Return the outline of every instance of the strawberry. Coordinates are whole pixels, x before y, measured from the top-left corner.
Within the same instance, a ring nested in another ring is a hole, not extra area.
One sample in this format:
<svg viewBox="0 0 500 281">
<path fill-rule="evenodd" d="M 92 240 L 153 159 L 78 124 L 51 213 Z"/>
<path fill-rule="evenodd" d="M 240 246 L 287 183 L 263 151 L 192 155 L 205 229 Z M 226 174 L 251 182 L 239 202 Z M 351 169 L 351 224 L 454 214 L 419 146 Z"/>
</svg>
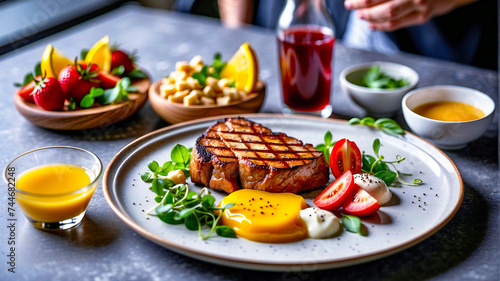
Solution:
<svg viewBox="0 0 500 281">
<path fill-rule="evenodd" d="M 125 69 L 123 74 L 126 74 L 130 72 L 134 69 L 134 57 L 120 50 L 113 50 L 111 56 L 111 69 L 113 69 L 121 65 L 123 65 Z"/>
<path fill-rule="evenodd" d="M 18 95 L 26 101 L 29 102 L 34 102 L 33 95 L 31 94 L 33 91 L 36 85 L 36 84 L 35 80 L 32 80 L 32 81 L 20 88 L 17 92 Z M 40 80 L 42 76 L 38 76 L 34 79 L 39 80 Z"/>
<path fill-rule="evenodd" d="M 55 111 L 56 110 L 62 110 L 64 106 L 65 98 L 64 94 L 59 83 L 56 78 L 51 77 L 46 78 L 42 78 L 41 80 L 35 80 L 36 85 L 32 94 L 35 104 L 36 104 L 45 110 Z"/>
<path fill-rule="evenodd" d="M 98 72 L 98 66 L 94 64 L 79 64 L 75 61 L 75 65 L 68 66 L 60 71 L 58 79 L 61 86 L 63 92 L 67 100 L 74 99 L 78 104 L 83 98 L 83 97 L 89 93 L 92 87 L 99 87 Z"/>
<path fill-rule="evenodd" d="M 103 71 L 99 71 L 99 79 L 101 82 L 101 87 L 105 89 L 114 88 L 116 85 L 121 79 L 121 77 Z"/>
</svg>

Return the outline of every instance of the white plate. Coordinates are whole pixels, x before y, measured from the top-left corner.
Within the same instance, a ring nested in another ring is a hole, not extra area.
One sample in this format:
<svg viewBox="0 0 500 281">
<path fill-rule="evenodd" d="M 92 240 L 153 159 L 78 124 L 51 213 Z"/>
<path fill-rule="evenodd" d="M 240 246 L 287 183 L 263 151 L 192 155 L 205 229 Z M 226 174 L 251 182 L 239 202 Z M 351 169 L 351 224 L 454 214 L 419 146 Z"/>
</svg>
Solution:
<svg viewBox="0 0 500 281">
<path fill-rule="evenodd" d="M 265 114 L 244 115 L 244 117 L 267 126 L 275 132 L 282 132 L 314 145 L 322 143 L 324 134 L 328 130 L 332 132 L 334 140 L 345 138 L 355 141 L 361 150 L 373 155 L 372 146 L 374 138 L 379 138 L 382 144 L 380 151 L 386 160 L 395 159 L 396 155 L 402 155 L 407 159 L 397 166 L 400 171 L 410 172 L 414 175 L 406 179 L 411 180 L 416 177 L 423 180 L 424 184 L 420 186 L 390 187 L 399 202 L 391 206 L 383 206 L 375 217 L 362 221 L 368 232 L 368 237 L 344 231 L 336 238 L 320 240 L 308 239 L 299 242 L 282 244 L 270 244 L 253 242 L 242 238 L 232 239 L 215 236 L 203 241 L 198 238 L 197 232 L 188 230 L 182 225 L 167 225 L 157 218 L 146 214 L 146 211 L 155 206 L 155 194 L 148 190 L 149 184 L 142 182 L 139 175 L 147 170 L 147 162 L 155 160 L 162 164 L 170 159 L 170 152 L 174 145 L 179 143 L 192 148 L 197 137 L 205 131 L 216 119 L 206 119 L 174 125 L 153 132 L 138 139 L 127 146 L 116 155 L 109 165 L 104 176 L 103 187 L 106 200 L 116 214 L 130 227 L 146 238 L 173 251 L 198 259 L 217 264 L 249 269 L 281 271 L 286 270 L 313 270 L 345 266 L 377 259 L 405 249 L 425 239 L 443 227 L 457 211 L 462 201 L 464 191 L 461 176 L 456 166 L 443 152 L 424 140 L 408 133 L 402 138 L 395 138 L 367 127 L 349 125 L 345 122 L 312 117 Z M 225 194 L 213 192 L 218 202 Z M 191 188 L 198 191 L 198 188 L 191 184 Z M 312 206 L 312 199 L 305 200 Z"/>
</svg>

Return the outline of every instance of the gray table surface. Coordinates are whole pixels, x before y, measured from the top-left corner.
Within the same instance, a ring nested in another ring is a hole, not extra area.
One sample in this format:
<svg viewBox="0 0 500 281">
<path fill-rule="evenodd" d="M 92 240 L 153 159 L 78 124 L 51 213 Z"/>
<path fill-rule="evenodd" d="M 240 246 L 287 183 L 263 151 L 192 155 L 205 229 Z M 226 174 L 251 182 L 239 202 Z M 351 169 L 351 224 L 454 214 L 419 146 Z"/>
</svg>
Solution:
<svg viewBox="0 0 500 281">
<path fill-rule="evenodd" d="M 462 173 L 465 191 L 463 204 L 452 220 L 434 235 L 413 247 L 385 258 L 349 267 L 316 272 L 259 272 L 232 268 L 211 264 L 186 257 L 160 247 L 139 235 L 120 221 L 107 204 L 100 188 L 94 195 L 82 224 L 74 230 L 56 233 L 40 231 L 28 224 L 20 209 L 16 208 L 15 249 L 16 258 L 15 273 L 8 272 L 8 239 L 7 188 L 1 189 L 0 218 L 0 280 L 231 280 L 379 280 L 499 280 L 500 251 L 499 246 L 499 214 L 498 116 L 483 137 L 459 151 L 445 151 Z M 17 155 L 28 150 L 49 145 L 70 145 L 88 149 L 96 153 L 105 165 L 127 144 L 146 133 L 169 125 L 156 116 L 149 103 L 135 116 L 117 124 L 97 129 L 68 132 L 49 130 L 32 125 L 19 114 L 13 105 L 14 82 L 21 81 L 24 74 L 39 60 L 46 45 L 50 43 L 69 56 L 76 56 L 83 47 L 90 48 L 94 42 L 107 34 L 123 48 L 129 50 L 137 49 L 142 67 L 147 69 L 154 82 L 172 70 L 176 61 L 187 60 L 198 54 L 209 60 L 217 50 L 227 60 L 240 44 L 248 40 L 258 54 L 262 79 L 268 83 L 268 94 L 261 112 L 280 112 L 281 105 L 275 36 L 273 32 L 255 27 L 233 30 L 222 27 L 217 20 L 150 9 L 137 6 L 125 6 L 109 13 L 19 49 L 0 57 L 0 84 L 2 88 L 0 110 L 2 119 L 0 133 L 0 159 L 2 169 Z M 399 62 L 414 68 L 420 75 L 420 86 L 447 84 L 466 86 L 485 92 L 498 102 L 498 72 L 405 54 L 390 56 L 345 48 L 339 41 L 335 48 L 335 75 L 333 99 L 334 112 L 337 116 L 362 117 L 365 113 L 341 92 L 338 77 L 341 70 L 356 63 L 378 60 Z M 395 118 L 404 125 L 401 112 Z"/>
</svg>

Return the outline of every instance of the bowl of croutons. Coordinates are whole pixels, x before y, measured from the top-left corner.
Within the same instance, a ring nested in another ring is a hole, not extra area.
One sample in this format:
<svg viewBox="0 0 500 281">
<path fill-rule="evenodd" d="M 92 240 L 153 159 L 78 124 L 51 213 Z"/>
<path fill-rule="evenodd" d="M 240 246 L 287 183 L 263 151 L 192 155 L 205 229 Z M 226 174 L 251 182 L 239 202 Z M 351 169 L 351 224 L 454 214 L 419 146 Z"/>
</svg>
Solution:
<svg viewBox="0 0 500 281">
<path fill-rule="evenodd" d="M 154 111 L 163 119 L 170 124 L 201 118 L 214 116 L 235 114 L 254 113 L 259 111 L 264 101 L 266 88 L 264 82 L 258 80 L 258 65 L 255 53 L 246 42 L 239 49 L 227 63 L 222 61 L 220 55 L 216 53 L 212 65 L 205 64 L 200 56 L 195 56 L 189 61 L 181 61 L 176 63 L 175 70 L 171 72 L 165 77 L 152 84 L 149 90 L 149 99 Z"/>
</svg>

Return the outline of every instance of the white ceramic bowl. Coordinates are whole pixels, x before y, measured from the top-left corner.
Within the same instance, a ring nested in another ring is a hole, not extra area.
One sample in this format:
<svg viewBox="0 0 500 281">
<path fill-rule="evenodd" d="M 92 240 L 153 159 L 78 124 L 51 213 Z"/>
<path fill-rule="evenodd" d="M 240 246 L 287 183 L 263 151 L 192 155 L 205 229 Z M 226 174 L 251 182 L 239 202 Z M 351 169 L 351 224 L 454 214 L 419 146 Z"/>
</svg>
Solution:
<svg viewBox="0 0 500 281">
<path fill-rule="evenodd" d="M 415 88 L 419 80 L 419 76 L 417 72 L 405 65 L 387 62 L 380 62 L 376 61 L 352 66 L 345 69 L 341 72 L 340 77 L 341 87 L 355 103 L 364 108 L 368 115 L 375 117 L 389 117 L 395 114 L 401 107 L 401 100 L 406 93 Z M 376 65 L 380 66 L 380 71 L 396 79 L 404 79 L 408 80 L 409 84 L 403 87 L 395 89 L 376 89 L 360 86 L 363 77 L 371 67 Z"/>
<path fill-rule="evenodd" d="M 487 130 L 493 118 L 495 109 L 495 103 L 489 96 L 477 90 L 464 87 L 447 85 L 425 87 L 412 91 L 405 95 L 402 101 L 403 114 L 406 122 L 413 132 L 435 144 L 438 148 L 451 150 L 464 148 L 468 143 L 477 139 Z M 485 116 L 479 119 L 471 121 L 459 122 L 440 121 L 424 117 L 411 110 L 422 104 L 438 101 L 453 101 L 462 102 L 473 106 L 483 111 Z"/>
</svg>

